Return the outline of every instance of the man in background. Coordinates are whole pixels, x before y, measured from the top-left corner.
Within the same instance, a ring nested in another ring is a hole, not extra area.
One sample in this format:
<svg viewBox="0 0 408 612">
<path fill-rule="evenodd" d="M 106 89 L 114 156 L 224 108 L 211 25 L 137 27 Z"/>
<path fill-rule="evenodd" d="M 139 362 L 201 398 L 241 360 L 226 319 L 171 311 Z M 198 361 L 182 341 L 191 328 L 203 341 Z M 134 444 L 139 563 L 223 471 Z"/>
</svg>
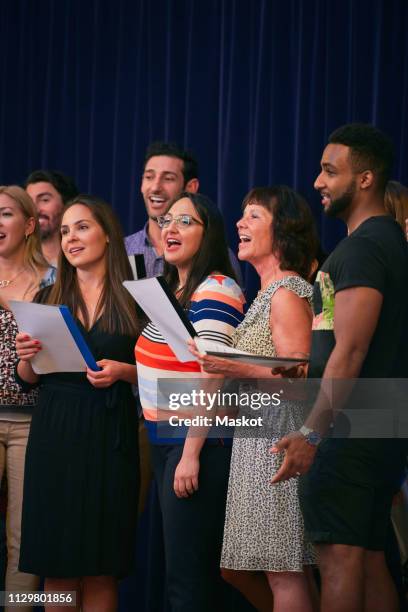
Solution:
<svg viewBox="0 0 408 612">
<path fill-rule="evenodd" d="M 69 177 L 58 171 L 46 170 L 34 170 L 27 178 L 24 184 L 25 189 L 35 203 L 38 212 L 43 254 L 49 263 L 55 267 L 57 263 L 60 250 L 60 243 L 59 228 L 63 210 L 66 203 L 78 194 L 78 190 L 73 180 Z"/>
<path fill-rule="evenodd" d="M 145 204 L 148 220 L 141 230 L 125 238 L 125 243 L 128 255 L 140 254 L 144 256 L 144 261 L 147 277 L 160 275 L 163 271 L 163 248 L 161 242 L 161 231 L 157 223 L 157 217 L 164 214 L 167 210 L 169 203 L 183 191 L 195 193 L 199 190 L 198 165 L 197 161 L 190 152 L 182 149 L 173 143 L 155 142 L 150 144 L 146 151 L 141 187 L 141 191 Z M 239 283 L 242 288 L 243 282 L 239 264 L 236 257 L 230 249 L 230 258 Z"/>
</svg>

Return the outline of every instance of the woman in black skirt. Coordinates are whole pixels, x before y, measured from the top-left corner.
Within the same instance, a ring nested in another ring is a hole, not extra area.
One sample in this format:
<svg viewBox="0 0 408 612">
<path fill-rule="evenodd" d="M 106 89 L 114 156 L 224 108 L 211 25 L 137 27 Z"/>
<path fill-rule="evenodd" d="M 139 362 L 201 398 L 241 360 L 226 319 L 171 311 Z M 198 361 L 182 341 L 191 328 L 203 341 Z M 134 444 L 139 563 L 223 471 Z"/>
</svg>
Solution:
<svg viewBox="0 0 408 612">
<path fill-rule="evenodd" d="M 61 255 L 55 284 L 37 295 L 37 302 L 68 305 L 101 370 L 96 372 L 89 369 L 83 373 L 56 373 L 37 376 L 30 362 L 41 349 L 41 338 L 32 338 L 24 333 L 18 334 L 16 344 L 20 360 L 17 371 L 22 386 L 39 385 L 39 400 L 33 416 L 26 457 L 20 570 L 45 577 L 45 590 L 50 591 L 77 591 L 77 609 L 111 612 L 117 608 L 117 578 L 126 575 L 132 566 L 139 480 L 137 437 L 137 412 L 130 385 L 136 381 L 136 369 L 133 352 L 137 333 L 137 321 L 134 302 L 122 285 L 122 280 L 132 277 L 118 221 L 107 204 L 91 196 L 78 196 L 64 211 L 61 228 Z M 54 610 L 50 603 L 46 609 Z"/>
</svg>

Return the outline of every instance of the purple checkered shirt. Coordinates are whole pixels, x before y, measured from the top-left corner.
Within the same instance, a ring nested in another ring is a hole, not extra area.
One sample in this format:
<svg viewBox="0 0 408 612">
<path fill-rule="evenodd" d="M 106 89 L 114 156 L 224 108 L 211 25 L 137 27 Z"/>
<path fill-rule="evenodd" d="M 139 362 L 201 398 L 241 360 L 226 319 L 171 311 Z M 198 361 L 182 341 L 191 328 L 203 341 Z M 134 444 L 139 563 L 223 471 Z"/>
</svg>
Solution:
<svg viewBox="0 0 408 612">
<path fill-rule="evenodd" d="M 134 234 L 130 235 L 125 238 L 125 246 L 128 255 L 138 255 L 140 254 L 144 256 L 144 260 L 146 272 L 146 276 L 149 278 L 161 275 L 163 272 L 164 261 L 162 256 L 158 256 L 153 246 L 149 240 L 147 232 L 147 222 L 142 229 Z"/>
</svg>

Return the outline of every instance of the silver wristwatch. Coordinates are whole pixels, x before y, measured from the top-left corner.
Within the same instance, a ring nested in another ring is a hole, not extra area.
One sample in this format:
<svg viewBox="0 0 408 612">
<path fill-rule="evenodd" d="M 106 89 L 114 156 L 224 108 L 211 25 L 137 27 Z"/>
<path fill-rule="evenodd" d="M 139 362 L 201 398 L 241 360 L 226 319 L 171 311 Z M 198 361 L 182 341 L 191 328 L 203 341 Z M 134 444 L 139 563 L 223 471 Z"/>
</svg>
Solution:
<svg viewBox="0 0 408 612">
<path fill-rule="evenodd" d="M 322 437 L 320 433 L 314 430 L 303 425 L 299 430 L 299 431 L 305 438 L 308 443 L 312 446 L 317 447 L 321 441 Z"/>
</svg>

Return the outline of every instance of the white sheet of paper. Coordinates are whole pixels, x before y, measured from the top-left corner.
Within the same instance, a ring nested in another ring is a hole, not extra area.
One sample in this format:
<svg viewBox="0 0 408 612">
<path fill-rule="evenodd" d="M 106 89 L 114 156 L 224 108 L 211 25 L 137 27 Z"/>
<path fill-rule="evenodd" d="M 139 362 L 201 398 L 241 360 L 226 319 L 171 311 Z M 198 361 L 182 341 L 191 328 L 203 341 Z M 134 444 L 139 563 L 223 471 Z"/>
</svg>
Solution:
<svg viewBox="0 0 408 612">
<path fill-rule="evenodd" d="M 137 279 L 137 272 L 136 268 L 135 259 L 133 255 L 129 255 L 128 257 L 130 265 L 132 270 L 133 277 L 136 281 Z"/>
<path fill-rule="evenodd" d="M 223 344 L 208 340 L 203 338 L 195 337 L 194 340 L 197 347 L 200 353 L 214 355 L 231 359 L 237 360 L 241 362 L 264 366 L 270 368 L 275 368 L 279 367 L 290 368 L 305 362 L 306 360 L 294 359 L 278 357 L 272 358 L 257 355 L 244 351 L 233 348 Z"/>
<path fill-rule="evenodd" d="M 156 277 L 132 281 L 124 281 L 123 284 L 143 310 L 149 318 L 156 326 L 179 360 L 180 362 L 195 361 L 195 357 L 189 352 L 187 345 L 187 341 L 191 336 Z"/>
<path fill-rule="evenodd" d="M 18 301 L 10 301 L 10 307 L 14 314 L 19 330 L 28 334 L 32 337 L 41 341 L 42 349 L 31 362 L 34 370 L 37 374 L 46 374 L 56 372 L 86 372 L 86 363 L 66 324 L 58 306 L 47 305 Z"/>
</svg>

